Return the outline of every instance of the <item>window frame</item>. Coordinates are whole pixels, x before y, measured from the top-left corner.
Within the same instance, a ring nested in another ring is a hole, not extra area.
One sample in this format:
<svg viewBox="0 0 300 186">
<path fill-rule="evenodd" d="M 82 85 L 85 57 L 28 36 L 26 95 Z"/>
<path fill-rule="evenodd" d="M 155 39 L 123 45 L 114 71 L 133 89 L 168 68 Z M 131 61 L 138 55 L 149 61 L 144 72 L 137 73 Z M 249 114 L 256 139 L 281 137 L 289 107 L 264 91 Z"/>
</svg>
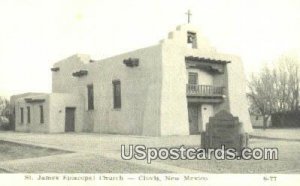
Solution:
<svg viewBox="0 0 300 186">
<path fill-rule="evenodd" d="M 113 87 L 113 108 L 116 109 L 121 109 L 122 105 L 121 86 L 121 81 L 119 80 L 114 80 L 112 81 Z"/>
<path fill-rule="evenodd" d="M 28 106 L 26 107 L 27 111 L 27 123 L 30 124 L 31 122 L 31 111 L 30 106 Z"/>
<path fill-rule="evenodd" d="M 41 105 L 39 106 L 40 114 L 40 124 L 44 124 L 44 109 L 43 105 Z"/>
<path fill-rule="evenodd" d="M 88 86 L 87 84 L 87 110 L 94 110 L 94 88 L 93 84 L 89 84 Z"/>
<path fill-rule="evenodd" d="M 24 108 L 22 107 L 20 107 L 20 123 L 23 124 L 24 122 Z"/>
<path fill-rule="evenodd" d="M 188 72 L 188 84 L 193 85 L 198 85 L 199 84 L 198 79 L 198 73 L 196 72 Z M 195 76 L 196 83 L 190 83 L 190 79 L 191 81 L 190 76 Z"/>
</svg>

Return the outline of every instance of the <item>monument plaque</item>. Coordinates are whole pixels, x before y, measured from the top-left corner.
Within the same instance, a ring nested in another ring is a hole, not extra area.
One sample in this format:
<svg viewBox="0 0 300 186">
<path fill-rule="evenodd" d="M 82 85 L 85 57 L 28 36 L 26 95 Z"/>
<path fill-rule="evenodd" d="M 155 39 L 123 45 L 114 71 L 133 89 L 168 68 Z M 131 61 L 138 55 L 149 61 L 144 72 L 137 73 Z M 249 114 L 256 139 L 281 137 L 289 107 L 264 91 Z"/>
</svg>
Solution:
<svg viewBox="0 0 300 186">
<path fill-rule="evenodd" d="M 215 149 L 217 148 L 221 148 L 222 145 L 224 145 L 225 149 L 232 148 L 234 148 L 239 152 L 244 148 L 248 146 L 248 141 L 249 139 L 248 134 L 243 131 L 242 123 L 240 123 L 238 117 L 235 117 L 227 111 L 223 110 L 219 112 L 213 117 L 210 117 L 209 122 L 206 126 L 206 131 L 201 133 L 201 147 L 204 148 L 211 148 Z"/>
</svg>

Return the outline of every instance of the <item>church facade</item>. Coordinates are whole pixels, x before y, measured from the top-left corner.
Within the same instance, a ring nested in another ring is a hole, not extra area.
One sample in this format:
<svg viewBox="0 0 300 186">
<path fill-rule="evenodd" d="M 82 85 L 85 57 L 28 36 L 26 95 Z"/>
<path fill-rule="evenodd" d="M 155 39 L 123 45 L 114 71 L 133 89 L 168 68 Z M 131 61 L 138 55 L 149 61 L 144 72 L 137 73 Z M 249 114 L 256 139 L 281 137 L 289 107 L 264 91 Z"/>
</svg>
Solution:
<svg viewBox="0 0 300 186">
<path fill-rule="evenodd" d="M 52 93 L 48 94 L 38 93 L 30 93 L 12 96 L 11 101 L 13 105 L 15 131 L 55 133 L 68 132 L 88 132 L 153 136 L 197 134 L 205 130 L 205 126 L 211 116 L 223 109 L 230 111 L 234 116 L 238 116 L 243 125 L 245 131 L 248 132 L 252 130 L 246 98 L 246 82 L 243 70 L 243 64 L 238 56 L 220 53 L 211 46 L 205 37 L 191 24 L 178 26 L 174 31 L 169 33 L 167 38 L 161 41 L 156 45 L 97 61 L 93 60 L 87 55 L 75 55 L 54 64 L 52 71 Z"/>
</svg>

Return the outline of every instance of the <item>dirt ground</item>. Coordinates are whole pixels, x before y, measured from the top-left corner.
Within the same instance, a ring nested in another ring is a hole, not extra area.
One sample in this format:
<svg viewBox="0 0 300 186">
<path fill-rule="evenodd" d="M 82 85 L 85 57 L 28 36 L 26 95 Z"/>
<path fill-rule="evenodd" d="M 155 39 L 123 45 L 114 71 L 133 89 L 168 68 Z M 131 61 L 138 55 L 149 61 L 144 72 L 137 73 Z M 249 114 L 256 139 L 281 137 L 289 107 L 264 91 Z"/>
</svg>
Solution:
<svg viewBox="0 0 300 186">
<path fill-rule="evenodd" d="M 6 154 L 0 162 L 0 172 L 47 172 L 60 173 L 64 172 L 99 173 L 178 173 L 275 173 L 300 173 L 300 143 L 299 139 L 300 133 L 300 129 L 277 129 L 267 130 L 266 131 L 260 130 L 255 130 L 250 141 L 250 147 L 269 147 L 267 148 L 275 147 L 279 149 L 279 160 L 214 160 L 156 160 L 149 164 L 142 160 L 137 161 L 129 160 L 122 160 L 120 154 L 120 146 L 131 144 L 143 144 L 148 147 L 172 147 L 184 145 L 187 146 L 199 147 L 200 143 L 200 136 L 179 136 L 157 137 L 132 136 L 112 135 L 106 135 L 90 133 L 48 134 L 17 133 L 15 132 L 0 132 L 0 140 L 32 145 L 48 148 L 54 148 L 59 150 L 46 150 L 42 148 L 26 149 L 29 147 L 18 147 L 10 152 L 6 149 Z M 74 153 L 67 153 L 64 151 L 71 151 Z M 3 148 L 9 148 L 4 146 Z"/>
</svg>

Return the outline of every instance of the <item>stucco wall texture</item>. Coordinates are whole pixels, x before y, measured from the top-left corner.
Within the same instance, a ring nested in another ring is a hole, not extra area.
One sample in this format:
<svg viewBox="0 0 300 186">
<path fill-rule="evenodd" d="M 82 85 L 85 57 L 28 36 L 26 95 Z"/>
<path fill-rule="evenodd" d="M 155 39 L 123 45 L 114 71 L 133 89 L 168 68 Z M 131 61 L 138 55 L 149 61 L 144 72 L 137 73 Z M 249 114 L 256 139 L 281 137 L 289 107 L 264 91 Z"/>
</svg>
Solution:
<svg viewBox="0 0 300 186">
<path fill-rule="evenodd" d="M 26 93 L 28 94 L 24 94 L 13 96 L 11 97 L 11 101 L 14 105 L 14 109 L 13 113 L 15 114 L 15 129 L 16 131 L 25 132 L 48 132 L 49 130 L 49 96 L 48 94 L 44 94 Z M 28 103 L 24 100 L 27 98 L 43 99 L 44 101 L 42 102 L 32 103 Z M 40 124 L 40 117 L 39 110 L 40 106 L 43 106 L 44 118 L 44 122 Z M 31 108 L 30 109 L 30 122 L 28 122 L 28 112 L 27 107 Z M 21 109 L 23 109 L 23 122 L 21 122 Z"/>
<path fill-rule="evenodd" d="M 37 94 L 29 93 L 22 95 L 16 96 L 11 99 L 14 104 L 15 122 L 15 130 L 23 132 L 31 132 L 54 133 L 61 133 L 65 132 L 65 107 L 76 107 L 75 127 L 75 131 L 80 132 L 84 131 L 83 112 L 80 103 L 80 98 L 71 94 L 56 93 L 48 94 Z M 41 117 L 40 110 L 40 106 L 44 107 L 43 108 L 43 117 L 44 122 L 42 124 L 40 118 Z M 26 102 L 25 99 L 38 99 L 43 101 L 31 102 Z M 30 122 L 28 122 L 28 112 L 27 107 L 31 108 L 30 109 Z M 23 124 L 21 121 L 21 108 L 23 108 Z"/>
<path fill-rule="evenodd" d="M 178 26 L 175 31 L 169 33 L 167 39 L 162 40 L 156 45 L 97 61 L 92 61 L 88 55 L 74 55 L 56 63 L 52 66 L 60 70 L 52 72 L 52 93 L 43 95 L 45 108 L 45 122 L 42 126 L 33 125 L 29 128 L 18 124 L 18 118 L 15 123 L 18 131 L 64 132 L 65 107 L 76 107 L 75 132 L 87 132 L 110 133 L 153 136 L 174 135 L 189 135 L 188 102 L 186 91 L 186 85 L 188 81 L 188 72 L 197 72 L 200 83 L 206 85 L 224 86 L 226 98 L 219 104 L 199 103 L 199 125 L 199 129 L 204 130 L 209 118 L 222 109 L 228 110 L 235 116 L 239 117 L 244 126 L 244 130 L 248 132 L 252 130 L 250 119 L 247 109 L 245 77 L 241 60 L 236 56 L 219 53 L 211 46 L 207 40 L 194 26 L 189 24 Z M 231 62 L 225 66 L 225 72 L 220 74 L 211 74 L 200 69 L 186 69 L 185 56 L 195 56 Z M 121 84 L 121 108 L 115 109 L 113 105 L 113 80 L 119 80 Z M 94 97 L 94 110 L 88 110 L 87 85 L 93 85 Z M 196 33 L 197 39 L 197 48 L 190 48 L 187 44 L 187 31 Z M 122 61 L 129 58 L 139 58 L 139 63 L 138 67 L 128 67 Z M 19 107 L 25 104 L 23 95 L 12 99 L 17 101 L 15 105 Z M 75 77 L 71 74 L 80 70 L 87 70 L 88 75 L 80 77 Z"/>
</svg>

